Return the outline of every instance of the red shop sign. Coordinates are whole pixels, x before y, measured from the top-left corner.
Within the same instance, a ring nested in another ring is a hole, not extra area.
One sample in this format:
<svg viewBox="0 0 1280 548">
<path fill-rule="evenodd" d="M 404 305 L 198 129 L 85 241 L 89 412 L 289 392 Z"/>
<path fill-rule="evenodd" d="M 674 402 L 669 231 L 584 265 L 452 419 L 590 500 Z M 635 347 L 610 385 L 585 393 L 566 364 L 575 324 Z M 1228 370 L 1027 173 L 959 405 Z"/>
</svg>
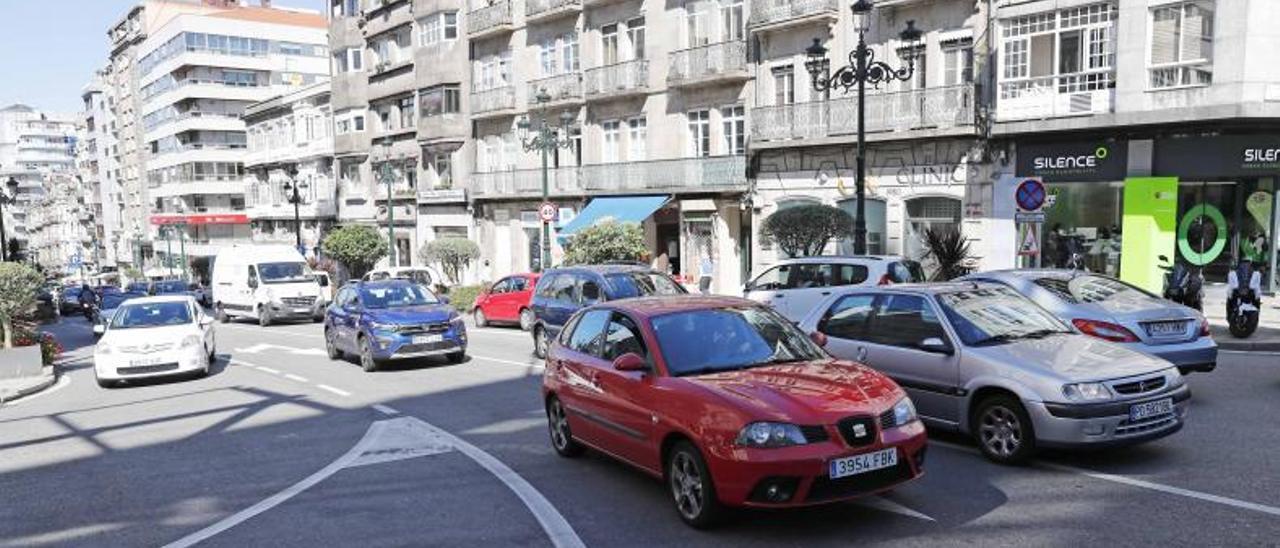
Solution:
<svg viewBox="0 0 1280 548">
<path fill-rule="evenodd" d="M 246 214 L 194 214 L 192 215 L 153 215 L 150 219 L 151 224 L 156 225 L 171 225 L 175 224 L 204 225 L 248 224 L 249 220 Z"/>
</svg>

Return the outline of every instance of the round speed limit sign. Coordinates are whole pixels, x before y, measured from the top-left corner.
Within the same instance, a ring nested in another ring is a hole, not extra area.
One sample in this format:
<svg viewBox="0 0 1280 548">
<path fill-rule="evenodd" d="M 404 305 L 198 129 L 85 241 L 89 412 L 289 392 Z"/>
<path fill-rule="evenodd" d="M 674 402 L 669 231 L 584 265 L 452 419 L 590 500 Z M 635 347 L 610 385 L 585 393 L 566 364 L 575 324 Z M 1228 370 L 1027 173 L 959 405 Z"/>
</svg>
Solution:
<svg viewBox="0 0 1280 548">
<path fill-rule="evenodd" d="M 558 212 L 558 208 L 556 204 L 549 202 L 543 202 L 539 208 L 539 216 L 542 221 L 547 222 L 552 222 L 557 218 Z"/>
</svg>

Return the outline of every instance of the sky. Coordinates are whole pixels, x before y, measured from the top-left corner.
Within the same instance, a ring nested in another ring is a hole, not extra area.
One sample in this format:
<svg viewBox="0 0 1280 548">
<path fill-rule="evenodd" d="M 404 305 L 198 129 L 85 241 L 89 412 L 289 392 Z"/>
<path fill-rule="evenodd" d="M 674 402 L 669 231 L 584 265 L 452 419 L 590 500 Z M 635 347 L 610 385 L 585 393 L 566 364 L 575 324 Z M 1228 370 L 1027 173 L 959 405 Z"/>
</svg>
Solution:
<svg viewBox="0 0 1280 548">
<path fill-rule="evenodd" d="M 80 91 L 90 80 L 95 70 L 106 65 L 108 51 L 107 29 L 125 14 L 136 0 L 0 0 L 0 108 L 16 103 L 23 103 L 44 111 L 73 113 L 81 109 Z M 326 0 L 273 0 L 275 6 L 306 8 L 322 12 Z M 257 5 L 257 0 L 244 0 L 250 5 Z"/>
</svg>

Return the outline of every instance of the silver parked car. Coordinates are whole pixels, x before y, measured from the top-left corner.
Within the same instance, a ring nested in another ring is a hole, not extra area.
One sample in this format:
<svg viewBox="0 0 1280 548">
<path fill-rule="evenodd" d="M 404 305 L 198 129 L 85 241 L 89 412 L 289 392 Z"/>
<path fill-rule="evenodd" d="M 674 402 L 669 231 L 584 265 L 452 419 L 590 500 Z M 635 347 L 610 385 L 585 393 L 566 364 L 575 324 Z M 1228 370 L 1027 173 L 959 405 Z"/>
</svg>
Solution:
<svg viewBox="0 0 1280 548">
<path fill-rule="evenodd" d="M 919 263 L 897 256 L 870 256 L 820 256 L 784 259 L 768 268 L 745 285 L 743 294 L 745 298 L 771 306 L 790 321 L 797 322 L 808 314 L 818 302 L 832 293 L 833 288 L 854 285 L 867 285 L 924 282 L 924 273 Z"/>
<path fill-rule="evenodd" d="M 1001 283 L 1028 297 L 1084 334 L 1110 341 L 1165 359 L 1177 366 L 1185 374 L 1193 371 L 1208 372 L 1216 367 L 1218 348 L 1210 334 L 1208 322 L 1197 310 L 1161 298 L 1114 278 L 1080 271 L 1046 269 L 993 271 L 969 275 L 962 279 Z"/>
<path fill-rule="evenodd" d="M 890 376 L 909 393 L 923 419 L 931 426 L 958 431 L 975 437 L 982 452 L 995 462 L 1010 463 L 1025 461 L 1040 447 L 1094 447 L 1140 443 L 1169 435 L 1182 428 L 1191 393 L 1180 372 L 1168 362 L 1103 340 L 1075 332 L 1038 305 L 1009 288 L 998 284 L 972 282 L 847 288 L 834 292 L 800 323 L 800 327 L 824 342 L 827 350 L 836 357 L 860 361 Z"/>
</svg>

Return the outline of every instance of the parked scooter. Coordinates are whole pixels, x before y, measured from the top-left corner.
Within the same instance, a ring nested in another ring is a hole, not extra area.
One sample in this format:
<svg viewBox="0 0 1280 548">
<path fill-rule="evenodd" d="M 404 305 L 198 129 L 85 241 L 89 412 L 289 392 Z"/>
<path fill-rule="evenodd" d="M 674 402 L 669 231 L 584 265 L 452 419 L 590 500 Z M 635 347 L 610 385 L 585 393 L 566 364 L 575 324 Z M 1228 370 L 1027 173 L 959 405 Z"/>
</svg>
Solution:
<svg viewBox="0 0 1280 548">
<path fill-rule="evenodd" d="M 1199 311 L 1202 310 L 1204 278 L 1200 269 L 1179 261 L 1169 265 L 1168 256 L 1160 255 L 1161 269 L 1166 271 L 1163 293 L 1164 298 L 1184 305 Z"/>
<path fill-rule="evenodd" d="M 1258 325 L 1261 303 L 1261 274 L 1251 260 L 1240 261 L 1228 275 L 1227 317 L 1229 329 L 1232 335 L 1238 338 L 1246 338 L 1253 334 Z"/>
</svg>

